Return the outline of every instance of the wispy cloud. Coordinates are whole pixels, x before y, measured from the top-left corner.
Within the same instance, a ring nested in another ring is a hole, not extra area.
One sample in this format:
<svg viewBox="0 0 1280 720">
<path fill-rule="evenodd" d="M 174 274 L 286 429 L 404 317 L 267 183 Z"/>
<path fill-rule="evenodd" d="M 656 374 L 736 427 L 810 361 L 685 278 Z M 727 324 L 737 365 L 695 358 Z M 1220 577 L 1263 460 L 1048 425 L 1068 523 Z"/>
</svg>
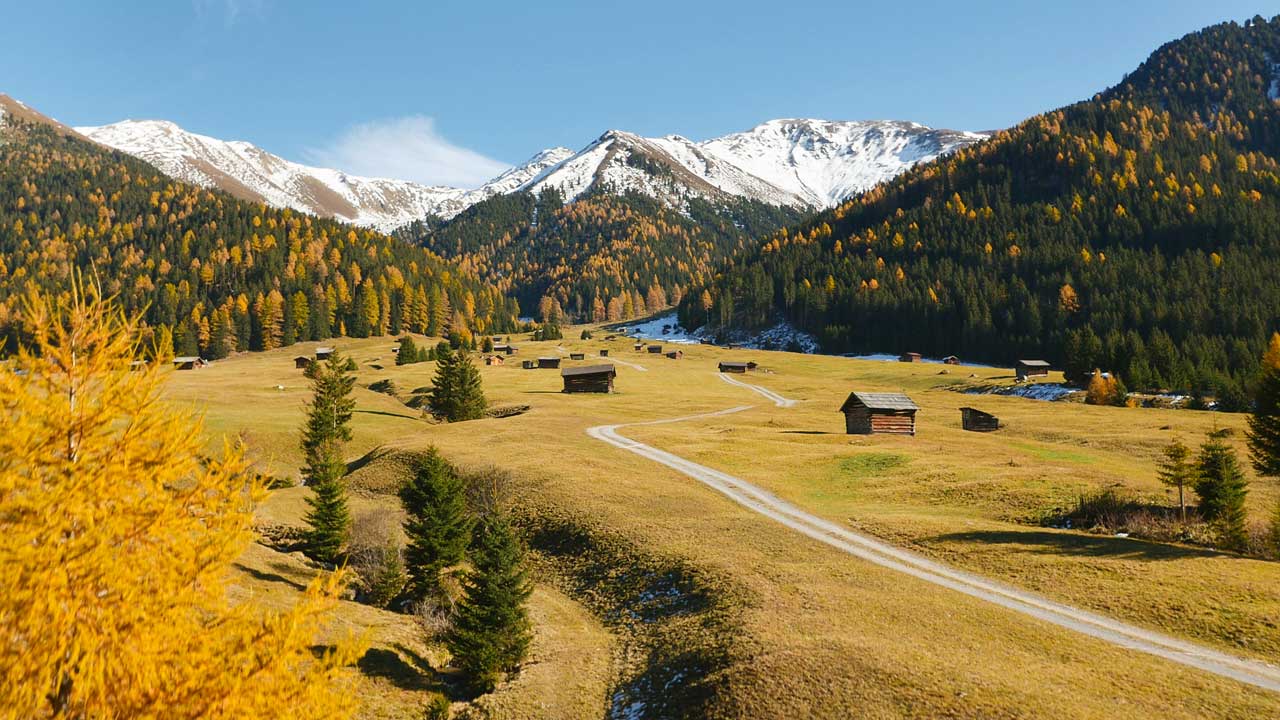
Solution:
<svg viewBox="0 0 1280 720">
<path fill-rule="evenodd" d="M 266 0 L 192 0 L 193 8 L 197 18 L 201 21 L 220 18 L 225 27 L 229 28 L 235 25 L 237 21 L 245 13 L 260 17 L 264 8 Z"/>
<path fill-rule="evenodd" d="M 364 123 L 351 128 L 325 147 L 307 149 L 304 154 L 308 162 L 338 169 L 358 175 L 395 178 L 431 185 L 446 185 L 465 188 L 477 187 L 507 169 L 508 165 L 447 141 L 436 129 L 432 118 L 424 116 L 410 116 L 401 118 Z"/>
</svg>

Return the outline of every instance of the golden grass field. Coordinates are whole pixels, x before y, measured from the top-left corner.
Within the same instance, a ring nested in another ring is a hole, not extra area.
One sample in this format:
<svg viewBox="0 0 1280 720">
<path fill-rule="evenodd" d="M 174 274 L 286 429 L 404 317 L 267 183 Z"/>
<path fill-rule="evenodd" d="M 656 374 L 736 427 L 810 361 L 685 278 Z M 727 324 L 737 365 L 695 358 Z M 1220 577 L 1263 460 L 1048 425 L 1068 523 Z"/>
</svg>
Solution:
<svg viewBox="0 0 1280 720">
<path fill-rule="evenodd" d="M 491 465 L 512 471 L 524 501 L 577 515 L 649 552 L 703 568 L 734 595 L 737 616 L 730 656 L 715 672 L 732 698 L 719 717 L 1263 717 L 1280 715 L 1280 696 L 1091 639 L 849 557 L 750 512 L 687 477 L 586 436 L 589 426 L 650 420 L 753 404 L 747 411 L 724 417 L 626 429 L 627 436 L 749 480 L 816 514 L 970 570 L 1123 620 L 1280 664 L 1280 565 L 1190 547 L 1043 528 L 1028 521 L 1046 510 L 1071 504 L 1081 491 L 1116 486 L 1161 496 L 1153 461 L 1173 434 L 1194 445 L 1213 428 L 1233 427 L 1232 443 L 1242 443 L 1244 416 L 1187 411 L 1099 407 L 955 393 L 954 383 L 1011 381 L 1009 370 L 902 364 L 690 345 L 680 361 L 633 351 L 629 340 L 563 340 L 563 352 L 608 349 L 615 358 L 647 367 L 647 372 L 618 364 L 617 392 L 608 396 L 564 395 L 555 370 L 521 370 L 517 359 L 557 354 L 556 345 L 512 337 L 521 350 L 511 365 L 480 368 L 492 405 L 530 404 L 525 415 L 449 425 L 430 425 L 397 398 L 359 388 L 350 460 L 380 446 L 393 452 L 435 445 L 461 467 Z M 486 702 L 495 717 L 602 717 L 620 665 L 616 628 L 564 593 L 565 583 L 542 575 L 532 605 L 537 632 L 532 666 Z M 290 359 L 314 346 L 304 345 L 223 360 L 206 369 L 169 375 L 168 397 L 204 413 L 211 443 L 224 434 L 240 435 L 264 472 L 295 477 L 298 465 L 297 436 L 308 385 Z M 852 389 L 907 391 L 920 406 L 917 437 L 846 436 L 838 407 Z M 344 602 L 337 622 L 368 631 L 384 665 L 438 664 L 441 650 L 418 638 L 408 618 Z M 309 572 L 299 560 L 256 546 L 246 557 L 238 593 L 257 602 L 286 603 Z M 363 667 L 367 717 L 411 717 L 432 688 L 409 672 Z M 429 384 L 434 363 L 394 367 L 393 339 L 333 342 L 357 360 L 361 385 L 389 378 L 403 391 Z M 762 370 L 739 378 L 802 401 L 786 410 L 716 378 L 715 362 L 724 359 L 756 360 Z M 263 523 L 298 523 L 305 488 L 277 490 L 260 511 Z M 1007 427 L 989 435 L 961 431 L 958 408 L 967 404 L 998 414 Z M 1255 479 L 1249 498 L 1259 520 L 1280 494 L 1271 482 Z M 355 514 L 395 505 L 385 492 L 352 492 Z"/>
</svg>

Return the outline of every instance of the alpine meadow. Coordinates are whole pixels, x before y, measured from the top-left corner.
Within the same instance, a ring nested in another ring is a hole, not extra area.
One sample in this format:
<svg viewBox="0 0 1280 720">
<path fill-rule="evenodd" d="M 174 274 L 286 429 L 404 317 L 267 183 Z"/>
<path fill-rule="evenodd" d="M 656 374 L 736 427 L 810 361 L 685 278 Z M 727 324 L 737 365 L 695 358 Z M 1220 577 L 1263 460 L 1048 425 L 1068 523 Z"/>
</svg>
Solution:
<svg viewBox="0 0 1280 720">
<path fill-rule="evenodd" d="M 312 4 L 303 14 L 279 1 L 99 6 L 77 0 L 72 7 L 15 9 L 0 54 L 13 68 L 0 111 L 0 720 L 226 718 L 719 720 L 793 718 L 1280 718 L 1280 23 L 1242 5 L 1142 1 L 1108 10 L 1107 23 L 1007 2 L 958 13 L 932 0 L 911 9 L 809 0 L 785 11 L 759 3 L 591 5 Z"/>
</svg>

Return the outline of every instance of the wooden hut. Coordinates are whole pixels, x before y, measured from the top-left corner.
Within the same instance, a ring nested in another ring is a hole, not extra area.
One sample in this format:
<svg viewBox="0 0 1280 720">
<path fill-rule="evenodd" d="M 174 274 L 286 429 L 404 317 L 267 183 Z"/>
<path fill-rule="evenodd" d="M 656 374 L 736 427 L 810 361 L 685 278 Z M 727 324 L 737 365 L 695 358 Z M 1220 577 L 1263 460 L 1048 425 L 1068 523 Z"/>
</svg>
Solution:
<svg viewBox="0 0 1280 720">
<path fill-rule="evenodd" d="M 748 370 L 755 370 L 758 366 L 757 362 L 752 361 L 748 361 L 746 364 Z"/>
<path fill-rule="evenodd" d="M 947 365 L 960 365 L 960 361 L 958 357 L 954 355 L 950 355 L 943 358 L 942 362 Z"/>
<path fill-rule="evenodd" d="M 201 358 L 194 356 L 182 356 L 174 358 L 173 363 L 176 370 L 192 370 L 201 367 L 205 364 Z"/>
<path fill-rule="evenodd" d="M 644 344 L 642 343 L 635 343 L 633 347 L 634 351 L 639 352 L 643 350 L 644 348 Z"/>
<path fill-rule="evenodd" d="M 1032 377 L 1045 377 L 1049 374 L 1050 365 L 1047 361 L 1039 360 L 1018 360 L 1015 370 L 1017 380 L 1024 381 Z"/>
<path fill-rule="evenodd" d="M 915 415 L 919 409 L 909 397 L 901 393 L 871 393 L 854 391 L 850 394 L 840 409 L 846 418 L 846 433 L 851 434 L 892 434 L 915 435 Z"/>
<path fill-rule="evenodd" d="M 650 345 L 647 349 L 649 353 L 654 354 L 663 354 L 663 347 L 660 345 Z"/>
<path fill-rule="evenodd" d="M 327 360 L 334 353 L 334 348 L 330 347 L 317 347 L 315 351 L 315 359 L 321 361 Z"/>
<path fill-rule="evenodd" d="M 598 351 L 598 355 L 601 357 L 608 357 L 609 355 L 609 350 L 605 348 L 603 348 Z"/>
<path fill-rule="evenodd" d="M 539 357 L 537 360 L 537 366 L 541 369 L 558 369 L 560 366 L 561 358 L 557 357 Z"/>
<path fill-rule="evenodd" d="M 537 363 L 533 360 L 522 360 L 522 369 L 537 369 Z"/>
<path fill-rule="evenodd" d="M 494 344 L 493 348 L 493 352 L 508 355 L 514 354 L 516 350 L 514 347 L 508 344 L 503 343 L 501 344 Z"/>
<path fill-rule="evenodd" d="M 616 372 L 615 367 L 611 364 L 601 364 L 599 365 L 565 368 L 561 372 L 564 385 L 563 392 L 568 393 L 609 393 L 613 391 Z"/>
<path fill-rule="evenodd" d="M 580 352 L 570 353 L 570 359 L 576 361 L 585 360 L 585 354 Z"/>
<path fill-rule="evenodd" d="M 670 359 L 681 359 L 683 356 L 683 351 L 679 350 L 674 350 L 666 353 L 665 352 L 665 356 Z"/>
<path fill-rule="evenodd" d="M 922 357 L 920 353 L 914 352 L 905 352 L 899 357 L 900 362 L 911 363 L 918 363 L 922 362 Z"/>
<path fill-rule="evenodd" d="M 981 411 L 971 407 L 961 407 L 962 421 L 963 430 L 977 432 L 991 432 L 999 429 L 999 421 L 997 417 L 988 413 Z"/>
<path fill-rule="evenodd" d="M 724 373 L 745 373 L 749 370 L 749 365 L 747 362 L 725 361 L 721 361 L 718 365 L 719 372 Z"/>
<path fill-rule="evenodd" d="M 500 355 L 491 355 L 484 358 L 484 364 L 487 366 L 500 366 L 504 364 L 504 357 Z"/>
<path fill-rule="evenodd" d="M 297 369 L 305 369 L 309 368 L 313 361 L 311 357 L 302 355 L 294 357 L 295 367 Z"/>
</svg>

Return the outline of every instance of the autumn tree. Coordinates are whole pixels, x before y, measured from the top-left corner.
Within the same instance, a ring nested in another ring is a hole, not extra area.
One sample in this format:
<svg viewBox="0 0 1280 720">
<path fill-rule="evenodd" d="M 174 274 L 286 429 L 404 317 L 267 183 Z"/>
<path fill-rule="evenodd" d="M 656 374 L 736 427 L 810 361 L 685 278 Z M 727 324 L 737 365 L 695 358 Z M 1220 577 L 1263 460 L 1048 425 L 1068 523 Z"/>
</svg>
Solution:
<svg viewBox="0 0 1280 720">
<path fill-rule="evenodd" d="M 227 589 L 235 564 L 252 541 L 252 507 L 266 491 L 249 471 L 238 446 L 228 444 L 212 455 L 207 452 L 201 418 L 161 402 L 161 375 L 154 369 L 130 373 L 140 326 L 104 300 L 93 285 L 62 296 L 32 296 L 23 313 L 30 341 L 12 360 L 14 372 L 0 372 L 0 550 L 0 718 L 277 718 L 285 707 L 292 718 L 350 718 L 356 703 L 349 666 L 360 652 L 349 639 L 317 654 L 318 634 L 342 581 L 338 574 L 316 579 L 293 608 L 277 613 L 254 603 L 228 603 Z"/>
</svg>

